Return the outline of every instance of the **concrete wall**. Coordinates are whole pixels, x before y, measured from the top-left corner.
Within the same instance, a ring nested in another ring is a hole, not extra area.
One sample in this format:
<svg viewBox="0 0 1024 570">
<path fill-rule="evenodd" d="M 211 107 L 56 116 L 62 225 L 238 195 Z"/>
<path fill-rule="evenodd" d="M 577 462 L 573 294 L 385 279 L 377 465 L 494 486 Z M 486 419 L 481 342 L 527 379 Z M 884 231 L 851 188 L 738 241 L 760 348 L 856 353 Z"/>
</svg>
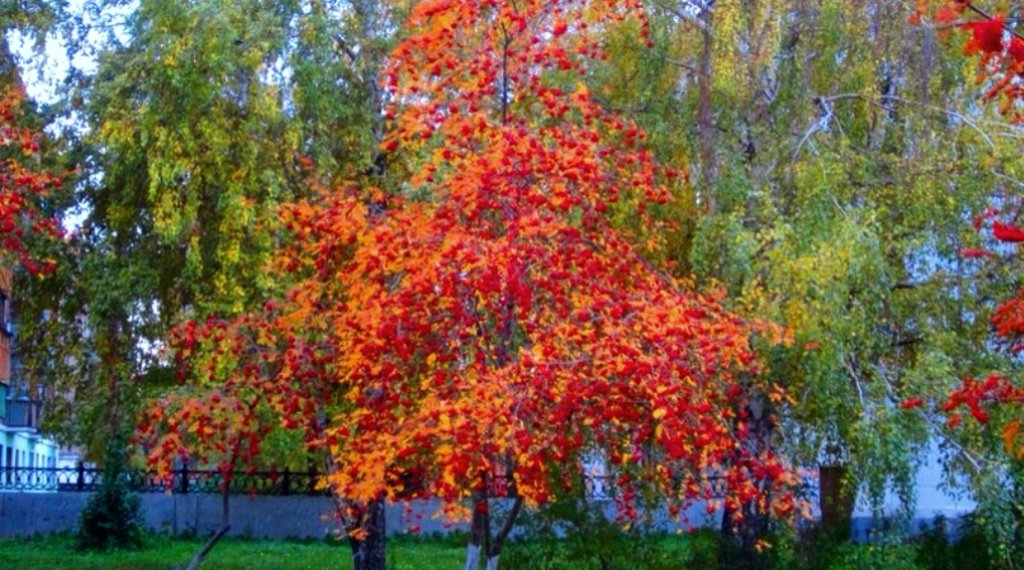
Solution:
<svg viewBox="0 0 1024 570">
<path fill-rule="evenodd" d="M 303 538 L 320 539 L 341 534 L 339 526 L 333 517 L 332 499 L 324 497 L 288 496 L 231 496 L 231 535 L 270 539 Z M 90 494 L 71 492 L 0 492 L 0 538 L 73 531 Z M 206 536 L 220 527 L 221 501 L 218 495 L 140 494 L 146 525 L 155 532 L 174 534 L 189 533 Z M 467 530 L 467 525 L 446 523 L 439 515 L 440 502 L 424 501 L 388 506 L 386 524 L 389 535 L 406 532 L 417 526 L 419 534 L 445 533 L 454 530 Z M 709 526 L 717 528 L 720 524 L 720 513 L 707 514 L 703 505 L 697 504 L 687 511 L 688 521 L 695 526 Z M 869 517 L 854 515 L 852 539 L 864 542 L 871 540 L 871 530 L 878 524 Z M 651 512 L 653 526 L 668 533 L 683 527 L 670 519 L 665 511 Z M 932 516 L 918 512 L 909 529 L 914 532 L 931 522 Z M 605 501 L 602 505 L 609 520 L 615 517 L 615 504 Z"/>
<path fill-rule="evenodd" d="M 333 515 L 332 500 L 327 497 L 281 496 L 231 496 L 231 535 L 258 538 L 322 538 L 340 532 Z M 91 493 L 62 492 L 52 493 L 11 493 L 0 493 L 0 537 L 25 536 L 73 530 Z M 156 532 L 177 534 L 190 532 L 205 536 L 219 528 L 221 512 L 221 498 L 215 495 L 141 494 L 140 498 L 146 525 Z M 387 512 L 388 534 L 407 531 L 413 524 L 418 525 L 423 533 L 445 532 L 453 527 L 434 517 L 439 505 L 430 501 L 408 505 L 390 505 Z"/>
<path fill-rule="evenodd" d="M 341 533 L 339 526 L 333 517 L 332 499 L 324 497 L 288 496 L 231 496 L 231 535 L 273 539 L 296 538 L 323 538 Z M 91 493 L 62 492 L 40 493 L 0 492 L 0 537 L 27 536 L 74 530 Z M 140 494 L 146 525 L 153 531 L 172 534 L 189 533 L 207 535 L 220 528 L 221 500 L 218 495 Z M 415 527 L 418 533 L 425 535 L 468 529 L 468 524 L 448 523 L 439 513 L 441 504 L 437 500 L 388 505 L 386 525 L 389 535 L 411 531 Z M 694 525 L 718 525 L 719 515 L 707 515 L 703 506 L 695 506 L 686 513 Z M 653 518 L 656 525 L 668 531 L 678 526 L 665 512 L 655 512 Z M 606 500 L 602 505 L 608 517 L 614 519 L 615 505 Z"/>
</svg>

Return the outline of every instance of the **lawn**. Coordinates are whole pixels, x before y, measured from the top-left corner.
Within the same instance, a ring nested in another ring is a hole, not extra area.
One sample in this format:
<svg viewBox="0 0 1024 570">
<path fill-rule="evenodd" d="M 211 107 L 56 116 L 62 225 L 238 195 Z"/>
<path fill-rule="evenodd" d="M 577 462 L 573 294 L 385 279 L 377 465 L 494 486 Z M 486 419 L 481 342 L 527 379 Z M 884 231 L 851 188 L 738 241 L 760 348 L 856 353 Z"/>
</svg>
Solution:
<svg viewBox="0 0 1024 570">
<path fill-rule="evenodd" d="M 0 570 L 168 570 L 176 566 L 184 567 L 201 544 L 201 540 L 172 539 L 164 537 L 148 537 L 145 549 L 137 552 L 81 553 L 73 550 L 73 539 L 62 536 L 18 540 L 0 539 Z M 346 543 L 314 542 L 261 541 L 237 539 L 224 539 L 212 551 L 202 566 L 203 570 L 343 570 L 352 568 L 349 551 Z M 402 540 L 389 543 L 388 566 L 397 570 L 448 570 L 461 567 L 464 549 L 446 542 Z"/>
</svg>

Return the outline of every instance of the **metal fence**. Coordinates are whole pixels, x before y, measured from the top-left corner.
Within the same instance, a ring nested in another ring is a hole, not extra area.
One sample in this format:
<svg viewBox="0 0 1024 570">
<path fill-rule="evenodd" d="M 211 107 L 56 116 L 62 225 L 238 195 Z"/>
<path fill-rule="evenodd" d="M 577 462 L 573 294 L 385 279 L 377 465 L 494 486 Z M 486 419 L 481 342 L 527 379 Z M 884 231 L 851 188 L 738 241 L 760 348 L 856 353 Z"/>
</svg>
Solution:
<svg viewBox="0 0 1024 570">
<path fill-rule="evenodd" d="M 104 474 L 104 470 L 79 464 L 75 467 L 0 467 L 0 491 L 17 492 L 92 492 L 99 488 Z M 329 495 L 328 491 L 323 483 L 324 476 L 313 469 L 305 472 L 294 472 L 287 469 L 281 471 L 237 472 L 232 475 L 230 483 L 230 493 L 235 494 L 278 495 Z M 218 470 L 194 469 L 185 464 L 168 477 L 162 477 L 153 472 L 132 470 L 123 472 L 122 476 L 130 489 L 138 493 L 217 494 L 222 493 L 224 474 Z"/>
<path fill-rule="evenodd" d="M 99 488 L 104 474 L 102 469 L 88 467 L 80 463 L 74 467 L 0 467 L 0 492 L 92 492 Z M 286 469 L 278 471 L 234 472 L 230 481 L 230 493 L 243 495 L 300 496 L 328 496 L 330 492 L 326 484 L 326 476 L 313 468 L 306 471 L 293 471 Z M 222 492 L 225 474 L 217 470 L 191 468 L 186 462 L 169 477 L 160 477 L 154 472 L 130 470 L 121 473 L 130 490 L 141 493 L 218 494 Z M 599 500 L 613 499 L 620 494 L 614 477 L 603 475 L 589 475 L 584 478 L 584 494 L 588 499 Z M 515 490 L 508 479 L 494 478 L 491 482 L 491 496 L 511 496 Z M 709 481 L 713 498 L 720 498 L 726 493 L 726 481 L 720 477 L 711 477 Z M 798 488 L 798 494 L 812 493 L 817 489 L 809 480 Z"/>
<path fill-rule="evenodd" d="M 92 492 L 100 487 L 104 473 L 102 469 L 87 467 L 81 463 L 74 467 L 0 467 L 0 492 Z M 330 492 L 326 484 L 325 475 L 312 468 L 306 471 L 293 471 L 286 469 L 278 471 L 234 472 L 230 481 L 230 493 L 244 495 L 266 495 L 287 496 L 291 495 L 328 496 Z M 225 475 L 218 470 L 194 469 L 185 464 L 167 477 L 162 477 L 153 472 L 133 470 L 126 471 L 121 474 L 130 490 L 140 493 L 209 494 L 221 494 Z M 588 498 L 609 499 L 615 497 L 615 486 L 612 478 L 604 476 L 589 476 L 584 479 Z M 491 481 L 491 496 L 508 496 L 514 492 L 507 479 L 497 478 Z"/>
</svg>

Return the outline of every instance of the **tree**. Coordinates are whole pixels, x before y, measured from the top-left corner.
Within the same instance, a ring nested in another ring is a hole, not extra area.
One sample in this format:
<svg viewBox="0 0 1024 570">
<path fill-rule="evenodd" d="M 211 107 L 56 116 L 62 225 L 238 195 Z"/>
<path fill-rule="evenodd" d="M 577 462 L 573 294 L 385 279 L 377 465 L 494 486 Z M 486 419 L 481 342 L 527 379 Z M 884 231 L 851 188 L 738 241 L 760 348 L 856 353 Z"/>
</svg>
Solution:
<svg viewBox="0 0 1024 570">
<path fill-rule="evenodd" d="M 53 260 L 38 257 L 39 250 L 31 247 L 33 237 L 54 237 L 58 235 L 58 227 L 54 219 L 43 216 L 40 201 L 49 192 L 60 186 L 61 182 L 59 178 L 40 169 L 40 157 L 42 134 L 25 125 L 26 107 L 23 90 L 20 84 L 6 84 L 0 101 L 0 191 L 0 267 L 22 266 L 29 274 L 38 275 L 53 272 Z"/>
<path fill-rule="evenodd" d="M 589 86 L 601 104 L 633 114 L 645 129 L 652 152 L 665 163 L 690 166 L 696 183 L 677 189 L 675 207 L 664 215 L 679 221 L 679 230 L 669 235 L 665 255 L 700 287 L 725 286 L 727 308 L 741 315 L 767 317 L 792 331 L 794 343 L 756 347 L 770 373 L 793 399 L 774 408 L 778 449 L 798 464 L 822 467 L 822 479 L 838 476 L 837 495 L 821 499 L 846 521 L 859 489 L 879 508 L 888 489 L 894 489 L 908 508 L 913 502 L 913 471 L 933 435 L 942 434 L 941 421 L 900 412 L 899 405 L 908 395 L 948 393 L 953 379 L 975 368 L 1006 360 L 988 346 L 987 320 L 973 309 L 986 298 L 1005 290 L 1006 284 L 986 279 L 967 289 L 959 286 L 975 272 L 959 255 L 975 238 L 964 223 L 994 195 L 1006 190 L 1021 166 L 1019 147 L 1002 123 L 974 117 L 971 103 L 963 100 L 964 67 L 956 49 L 936 41 L 932 31 L 906 26 L 903 2 L 766 1 L 748 2 L 653 2 L 650 30 L 654 49 L 629 49 L 629 32 L 609 34 L 609 59 L 592 74 Z M 709 187 L 697 173 L 716 173 Z M 710 27 L 713 43 L 707 48 L 703 32 Z M 706 131 L 717 141 L 708 153 Z"/>
<path fill-rule="evenodd" d="M 1024 401 L 1024 391 L 1018 386 L 1019 362 L 1015 357 L 1022 348 L 1021 292 L 1017 291 L 1009 300 L 1000 302 L 993 308 L 990 303 L 979 308 L 989 315 L 996 346 L 1012 357 L 998 367 L 989 366 L 984 381 L 967 374 L 961 384 L 940 399 L 939 411 L 947 415 L 947 432 L 970 461 L 960 470 L 969 477 L 975 497 L 985 513 L 984 525 L 997 539 L 993 543 L 995 557 L 1004 567 L 1014 567 L 1024 533 L 1024 455 L 1018 439 L 1022 419 L 1020 402 Z M 978 60 L 976 83 L 981 88 L 983 102 L 997 101 L 998 112 L 1016 123 L 1022 121 L 1020 76 L 1024 69 L 1024 35 L 1001 14 L 991 14 L 970 2 L 934 2 L 921 0 L 910 23 L 932 22 L 938 28 L 959 30 L 964 40 L 963 53 Z M 993 204 L 974 218 L 974 229 L 980 236 L 978 247 L 965 248 L 960 252 L 966 262 L 978 267 L 977 280 L 996 280 L 1011 286 L 1018 286 L 1019 260 L 1016 244 L 1024 240 L 1024 231 L 1017 225 L 1020 212 L 1019 182 L 1007 175 L 1007 180 L 1017 183 L 1012 189 L 993 199 Z M 913 397 L 902 403 L 906 411 L 924 406 L 925 398 Z M 972 425 L 962 424 L 965 411 L 975 420 Z"/>
<path fill-rule="evenodd" d="M 494 569 L 519 507 L 547 503 L 559 491 L 581 485 L 588 458 L 599 458 L 617 477 L 621 515 L 634 518 L 639 497 L 652 493 L 667 499 L 673 511 L 722 491 L 726 508 L 740 516 L 747 504 L 787 515 L 796 504 L 787 487 L 795 481 L 784 462 L 772 452 L 745 448 L 746 401 L 762 384 L 749 341 L 750 335 L 778 336 L 771 326 L 741 320 L 721 308 L 720 298 L 696 294 L 647 259 L 659 250 L 663 224 L 651 213 L 669 202 L 680 173 L 657 165 L 643 145 L 645 134 L 628 120 L 602 109 L 578 80 L 602 54 L 596 30 L 645 20 L 639 3 L 588 2 L 424 2 L 413 8 L 409 36 L 396 47 L 385 74 L 394 125 L 383 146 L 398 160 L 405 160 L 413 175 L 397 195 L 359 183 L 286 207 L 283 216 L 289 231 L 276 266 L 296 280 L 285 298 L 266 304 L 262 311 L 185 334 L 182 355 L 196 385 L 232 393 L 257 393 L 284 428 L 303 430 L 307 444 L 330 450 L 329 485 L 343 503 L 358 568 L 378 568 L 360 559 L 360 543 L 374 538 L 372 512 L 386 500 L 440 497 L 450 516 L 469 516 L 473 530 L 466 568 L 474 568 L 482 556 Z M 152 459 L 166 471 L 178 435 L 159 430 Z M 490 521 L 494 499 L 511 500 L 511 515 L 495 534 Z M 609 220 L 617 213 L 642 219 L 635 231 L 617 231 Z M 765 398 L 781 398 L 779 391 L 764 390 Z"/>
<path fill-rule="evenodd" d="M 276 214 L 279 204 L 310 193 L 307 181 L 382 175 L 374 169 L 379 102 L 374 99 L 375 70 L 390 41 L 391 15 L 380 2 L 194 2 L 188 3 L 142 2 L 125 9 L 120 1 L 86 5 L 83 15 L 63 14 L 62 24 L 72 56 L 89 52 L 86 40 L 104 29 L 95 73 L 71 73 L 67 97 L 56 109 L 65 121 L 66 161 L 78 169 L 71 199 L 58 212 L 80 226 L 61 254 L 63 272 L 47 283 L 28 285 L 23 332 L 27 371 L 65 397 L 54 399 L 48 425 L 67 440 L 84 445 L 91 457 L 101 455 L 105 436 L 131 422 L 142 398 L 171 387 L 173 375 L 159 352 L 171 327 L 190 318 L 237 314 L 282 291 L 286 283 L 271 281 L 265 271 L 280 231 Z"/>
</svg>

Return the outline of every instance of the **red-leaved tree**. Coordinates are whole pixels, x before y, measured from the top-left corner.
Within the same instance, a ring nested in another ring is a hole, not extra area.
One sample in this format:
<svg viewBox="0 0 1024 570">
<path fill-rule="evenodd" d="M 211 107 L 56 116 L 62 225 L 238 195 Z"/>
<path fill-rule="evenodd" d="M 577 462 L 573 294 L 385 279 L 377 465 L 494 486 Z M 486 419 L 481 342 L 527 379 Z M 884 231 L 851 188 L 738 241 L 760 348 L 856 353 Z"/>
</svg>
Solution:
<svg viewBox="0 0 1024 570">
<path fill-rule="evenodd" d="M 0 267 L 22 265 L 30 274 L 41 274 L 53 270 L 53 263 L 30 253 L 28 238 L 33 235 L 55 236 L 58 232 L 55 220 L 38 214 L 38 200 L 60 184 L 60 179 L 43 171 L 40 164 L 40 146 L 42 134 L 25 125 L 24 93 L 20 87 L 6 86 L 0 96 L 0 181 Z"/>
<path fill-rule="evenodd" d="M 282 214 L 288 231 L 276 270 L 292 284 L 285 298 L 268 304 L 262 313 L 183 332 L 180 356 L 191 371 L 193 395 L 228 410 L 244 424 L 246 393 L 283 428 L 300 431 L 310 447 L 325 450 L 328 478 L 353 543 L 356 568 L 383 568 L 372 546 L 384 531 L 379 519 L 384 501 L 441 498 L 448 515 L 472 520 L 467 570 L 484 558 L 493 570 L 521 507 L 536 507 L 583 483 L 586 464 L 598 461 L 615 477 L 621 516 L 637 517 L 637 496 L 656 494 L 676 513 L 694 501 L 717 499 L 739 519 L 751 510 L 786 515 L 794 509 L 793 474 L 779 457 L 749 437 L 746 399 L 756 392 L 781 398 L 765 384 L 749 342 L 753 334 L 774 334 L 772 327 L 743 321 L 725 310 L 717 297 L 698 294 L 650 261 L 666 229 L 654 212 L 670 200 L 680 173 L 655 163 L 636 124 L 597 105 L 579 79 L 601 55 L 601 37 L 609 27 L 629 23 L 647 29 L 640 1 L 425 1 L 416 6 L 385 75 L 393 126 L 384 149 L 406 163 L 413 175 L 397 195 L 362 186 L 322 192 L 316 200 L 287 206 Z M 167 472 L 168 458 L 185 451 L 181 431 L 196 433 L 222 455 L 232 448 L 203 405 L 183 424 L 147 422 L 143 432 L 155 464 Z M 511 512 L 500 526 L 491 521 L 495 499 L 509 502 Z M 643 220 L 633 232 L 618 230 L 612 214 Z"/>
</svg>

